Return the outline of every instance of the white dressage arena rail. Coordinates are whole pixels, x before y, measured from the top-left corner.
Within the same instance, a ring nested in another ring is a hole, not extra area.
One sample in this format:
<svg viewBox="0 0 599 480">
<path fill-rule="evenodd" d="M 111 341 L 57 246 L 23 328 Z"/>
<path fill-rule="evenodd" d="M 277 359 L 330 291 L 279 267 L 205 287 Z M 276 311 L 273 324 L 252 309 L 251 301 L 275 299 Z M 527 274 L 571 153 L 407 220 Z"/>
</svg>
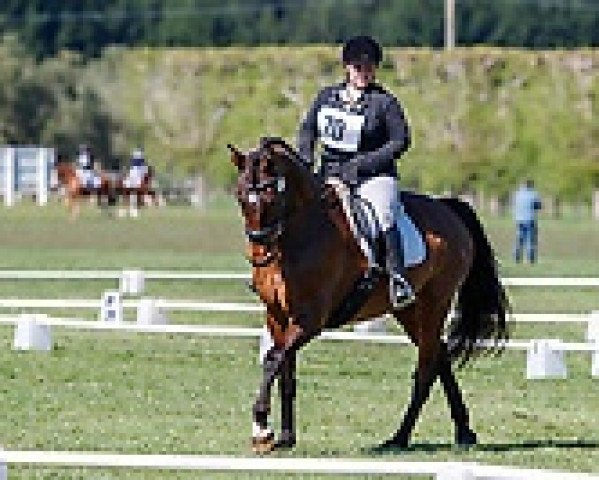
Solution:
<svg viewBox="0 0 599 480">
<path fill-rule="evenodd" d="M 203 325 L 189 324 L 173 325 L 169 324 L 145 325 L 132 322 L 110 322 L 93 320 L 71 319 L 47 317 L 43 315 L 35 315 L 36 324 L 83 330 L 103 330 L 145 333 L 194 334 L 208 336 L 239 337 L 249 337 L 260 338 L 265 332 L 264 327 L 235 327 L 215 325 Z M 412 344 L 406 335 L 367 333 L 367 334 L 348 331 L 327 330 L 317 337 L 321 340 L 350 341 L 361 341 L 375 343 L 400 344 Z M 556 339 L 559 343 L 560 350 L 567 351 L 596 352 L 599 348 L 599 344 L 592 342 L 562 342 Z M 506 341 L 505 347 L 511 349 L 528 350 L 537 340 Z M 29 316 L 0 315 L 0 324 L 7 324 L 16 325 Z M 492 341 L 481 341 L 479 346 L 494 346 Z"/>
<path fill-rule="evenodd" d="M 174 311 L 210 311 L 233 312 L 262 312 L 266 310 L 263 305 L 255 303 L 225 303 L 182 300 L 174 300 L 156 299 L 156 305 L 162 309 Z M 24 299 L 0 298 L 0 308 L 56 308 L 99 309 L 103 301 L 94 299 Z M 137 308 L 140 300 L 123 300 L 123 308 Z"/>
<path fill-rule="evenodd" d="M 263 472 L 362 475 L 374 474 L 385 475 L 409 474 L 414 475 L 433 475 L 436 480 L 599 480 L 599 476 L 548 470 L 540 470 L 457 462 L 411 462 L 385 461 L 339 458 L 335 459 L 317 458 L 271 458 L 181 455 L 119 454 L 92 452 L 15 451 L 0 451 L 0 480 L 7 480 L 6 467 L 3 478 L 2 467 L 12 464 L 76 467 L 132 468 L 242 472 Z"/>
<path fill-rule="evenodd" d="M 0 270 L 0 279 L 37 279 L 41 280 L 52 279 L 75 280 L 79 279 L 98 280 L 106 279 L 117 280 L 122 276 L 124 270 L 13 270 Z M 195 272 L 187 271 L 143 271 L 145 279 L 167 280 L 246 280 L 251 278 L 250 274 L 246 272 L 222 272 L 200 271 Z"/>
<path fill-rule="evenodd" d="M 0 270 L 0 279 L 11 279 L 15 280 L 24 279 L 59 279 L 68 280 L 87 279 L 91 280 L 112 279 L 120 279 L 124 270 Z M 143 270 L 145 279 L 164 280 L 249 280 L 251 276 L 250 272 L 216 271 L 161 271 Z M 529 287 L 552 286 L 581 287 L 599 287 L 599 277 L 505 277 L 502 282 L 508 286 L 525 286 Z"/>
<path fill-rule="evenodd" d="M 238 313 L 260 313 L 265 311 L 265 307 L 258 303 L 213 302 L 185 300 L 171 300 L 156 298 L 156 306 L 167 311 L 221 312 Z M 30 299 L 0 298 L 0 308 L 7 309 L 35 308 L 44 309 L 99 309 L 102 303 L 101 299 Z M 588 322 L 590 314 L 586 313 L 517 313 L 512 315 L 512 320 L 516 322 L 537 323 L 583 323 Z M 139 300 L 123 300 L 123 307 L 131 309 L 139 307 Z"/>
<path fill-rule="evenodd" d="M 50 327 L 64 327 L 74 329 L 114 331 L 146 333 L 190 334 L 208 336 L 260 338 L 260 362 L 270 345 L 271 340 L 266 328 L 235 327 L 214 325 L 181 325 L 136 323 L 132 322 L 52 318 L 42 314 L 23 314 L 19 315 L 0 315 L 0 324 L 15 324 L 15 337 L 13 349 L 50 351 L 52 347 Z M 589 328 L 588 342 L 565 342 L 558 339 L 538 339 L 509 341 L 502 345 L 507 349 L 523 350 L 527 352 L 526 379 L 555 378 L 566 378 L 568 374 L 564 356 L 565 352 L 589 352 L 591 356 L 591 375 L 595 378 L 599 377 L 599 338 L 596 330 Z M 383 333 L 342 331 L 337 330 L 323 332 L 317 339 L 339 341 L 358 341 L 362 342 L 405 345 L 411 343 L 407 336 Z M 491 347 L 495 345 L 492 340 L 478 342 L 479 347 Z"/>
</svg>

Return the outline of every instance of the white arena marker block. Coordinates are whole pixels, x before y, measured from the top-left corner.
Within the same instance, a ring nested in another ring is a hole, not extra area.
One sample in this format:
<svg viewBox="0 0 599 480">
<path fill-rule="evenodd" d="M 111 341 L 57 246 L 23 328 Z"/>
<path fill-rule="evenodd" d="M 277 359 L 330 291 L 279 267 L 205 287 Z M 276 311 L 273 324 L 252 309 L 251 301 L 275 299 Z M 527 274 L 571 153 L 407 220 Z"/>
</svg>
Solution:
<svg viewBox="0 0 599 480">
<path fill-rule="evenodd" d="M 155 299 L 151 298 L 140 298 L 137 308 L 137 323 L 141 325 L 160 325 L 167 324 L 168 322 L 166 317 Z"/>
<path fill-rule="evenodd" d="M 120 323 L 123 318 L 123 308 L 120 291 L 105 291 L 102 298 L 100 313 L 100 321 L 107 322 Z"/>
<path fill-rule="evenodd" d="M 564 360 L 564 352 L 561 348 L 561 341 L 556 339 L 541 339 L 537 340 L 532 340 L 528 349 L 527 356 L 527 379 L 558 378 L 567 378 L 567 369 Z"/>
<path fill-rule="evenodd" d="M 123 270 L 121 274 L 120 281 L 120 285 L 119 289 L 122 294 L 127 295 L 140 295 L 143 293 L 145 281 L 145 278 L 143 270 L 137 269 L 130 270 Z"/>
<path fill-rule="evenodd" d="M 259 360 L 260 364 L 263 364 L 267 353 L 274 344 L 272 337 L 267 327 L 265 326 L 260 336 L 259 355 Z"/>
<path fill-rule="evenodd" d="M 14 342 L 13 348 L 16 350 L 50 351 L 52 349 L 51 332 L 50 325 L 43 324 L 43 320 L 47 317 L 43 315 L 23 314 L 20 317 L 15 329 Z"/>
<path fill-rule="evenodd" d="M 374 334 L 382 334 L 387 333 L 386 321 L 386 317 L 380 317 L 372 320 L 365 321 L 358 323 L 354 325 L 354 332 L 358 333 L 367 334 L 371 333 Z"/>
</svg>

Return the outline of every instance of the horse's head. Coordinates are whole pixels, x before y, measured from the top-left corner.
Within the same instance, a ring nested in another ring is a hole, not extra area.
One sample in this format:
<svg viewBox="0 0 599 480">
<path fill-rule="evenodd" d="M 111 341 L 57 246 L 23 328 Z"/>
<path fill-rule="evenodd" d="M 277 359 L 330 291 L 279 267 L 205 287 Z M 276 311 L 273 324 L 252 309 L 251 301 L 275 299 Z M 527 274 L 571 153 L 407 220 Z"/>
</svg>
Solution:
<svg viewBox="0 0 599 480">
<path fill-rule="evenodd" d="M 312 198 L 316 198 L 316 183 L 310 172 L 302 163 L 294 151 L 283 140 L 274 138 L 263 138 L 257 148 L 244 154 L 230 144 L 231 160 L 238 171 L 236 190 L 236 197 L 245 219 L 246 236 L 253 243 L 267 246 L 274 243 L 281 235 L 289 218 L 300 206 L 305 204 Z"/>
<path fill-rule="evenodd" d="M 71 178 L 75 175 L 73 166 L 69 163 L 63 160 L 64 159 L 59 159 L 56 164 L 55 168 L 58 181 L 64 185 L 68 183 Z"/>
</svg>

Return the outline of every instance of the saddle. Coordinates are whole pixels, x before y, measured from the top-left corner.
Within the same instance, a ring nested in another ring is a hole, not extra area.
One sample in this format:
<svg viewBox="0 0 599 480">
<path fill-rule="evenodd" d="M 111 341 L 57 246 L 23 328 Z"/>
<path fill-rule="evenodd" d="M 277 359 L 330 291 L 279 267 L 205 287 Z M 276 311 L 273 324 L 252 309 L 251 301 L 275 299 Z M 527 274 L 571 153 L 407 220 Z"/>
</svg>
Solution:
<svg viewBox="0 0 599 480">
<path fill-rule="evenodd" d="M 326 181 L 336 193 L 341 203 L 343 211 L 348 221 L 352 232 L 368 261 L 370 269 L 381 269 L 385 262 L 385 250 L 382 246 L 382 229 L 377 219 L 373 208 L 367 200 L 356 195 L 342 182 L 334 178 Z M 396 223 L 403 248 L 404 267 L 411 267 L 423 263 L 426 258 L 426 245 L 423 235 L 418 229 L 404 208 L 402 204 L 398 205 L 399 210 L 396 215 Z"/>
</svg>

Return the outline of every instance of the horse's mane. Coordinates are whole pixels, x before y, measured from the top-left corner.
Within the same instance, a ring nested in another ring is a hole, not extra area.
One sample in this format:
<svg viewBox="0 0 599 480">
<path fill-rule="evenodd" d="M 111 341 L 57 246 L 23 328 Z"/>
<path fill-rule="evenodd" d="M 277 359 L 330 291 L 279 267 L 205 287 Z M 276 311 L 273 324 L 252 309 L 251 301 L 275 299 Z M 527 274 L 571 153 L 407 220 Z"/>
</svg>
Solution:
<svg viewBox="0 0 599 480">
<path fill-rule="evenodd" d="M 281 147 L 285 152 L 293 171 L 293 173 L 299 176 L 301 180 L 307 183 L 315 194 L 320 195 L 322 192 L 323 187 L 322 183 L 309 167 L 307 163 L 301 157 L 292 146 L 289 145 L 286 141 L 279 137 L 261 137 L 260 149 L 266 149 L 275 146 Z"/>
</svg>

